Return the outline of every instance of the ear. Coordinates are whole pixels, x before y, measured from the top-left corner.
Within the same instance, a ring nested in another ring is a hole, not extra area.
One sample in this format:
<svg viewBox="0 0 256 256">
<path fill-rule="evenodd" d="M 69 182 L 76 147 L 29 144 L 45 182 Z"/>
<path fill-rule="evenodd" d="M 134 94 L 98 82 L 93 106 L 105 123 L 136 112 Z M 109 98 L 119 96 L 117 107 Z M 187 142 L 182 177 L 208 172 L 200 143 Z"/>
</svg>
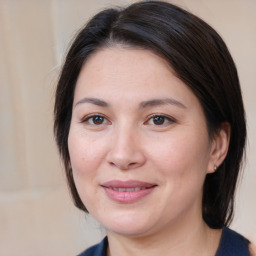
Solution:
<svg viewBox="0 0 256 256">
<path fill-rule="evenodd" d="M 207 172 L 207 173 L 211 173 L 215 172 L 217 168 L 221 165 L 225 158 L 227 154 L 229 146 L 231 127 L 230 129 L 230 124 L 227 122 L 223 122 L 220 127 L 214 136 L 212 140 L 212 142 L 210 156 Z"/>
</svg>

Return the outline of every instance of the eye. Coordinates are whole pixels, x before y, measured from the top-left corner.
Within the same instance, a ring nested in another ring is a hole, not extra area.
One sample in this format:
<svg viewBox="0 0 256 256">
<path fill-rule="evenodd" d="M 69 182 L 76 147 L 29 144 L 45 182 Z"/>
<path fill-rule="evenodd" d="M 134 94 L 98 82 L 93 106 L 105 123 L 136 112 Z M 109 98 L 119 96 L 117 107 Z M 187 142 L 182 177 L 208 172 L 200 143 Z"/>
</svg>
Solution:
<svg viewBox="0 0 256 256">
<path fill-rule="evenodd" d="M 91 115 L 86 117 L 81 121 L 84 123 L 86 123 L 90 125 L 94 125 L 98 126 L 106 124 L 109 124 L 110 123 L 104 116 L 100 115 Z"/>
<path fill-rule="evenodd" d="M 174 119 L 170 117 L 163 115 L 154 115 L 152 116 L 148 119 L 146 123 L 150 125 L 161 126 L 167 125 L 173 123 L 174 123 Z"/>
</svg>

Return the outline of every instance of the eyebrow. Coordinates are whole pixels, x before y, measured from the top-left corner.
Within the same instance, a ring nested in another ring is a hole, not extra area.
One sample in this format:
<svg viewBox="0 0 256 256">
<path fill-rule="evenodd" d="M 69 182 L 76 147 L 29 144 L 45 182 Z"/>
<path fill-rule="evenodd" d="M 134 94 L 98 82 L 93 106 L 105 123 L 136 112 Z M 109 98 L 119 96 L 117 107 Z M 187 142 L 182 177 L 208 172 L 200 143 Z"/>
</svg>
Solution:
<svg viewBox="0 0 256 256">
<path fill-rule="evenodd" d="M 155 106 L 164 105 L 168 105 L 168 104 L 172 105 L 185 109 L 187 108 L 184 104 L 179 101 L 176 100 L 172 98 L 166 98 L 162 99 L 153 99 L 146 101 L 141 102 L 139 105 L 140 108 L 145 108 Z"/>
<path fill-rule="evenodd" d="M 185 109 L 187 108 L 184 104 L 172 98 L 165 98 L 163 99 L 153 99 L 141 102 L 139 105 L 139 108 L 145 108 L 155 106 L 164 105 L 168 105 L 168 104 L 172 105 Z M 105 107 L 109 107 L 110 105 L 106 102 L 100 99 L 96 98 L 84 98 L 80 100 L 75 104 L 75 107 L 80 104 L 86 103 L 90 103 L 98 106 Z"/>
<path fill-rule="evenodd" d="M 90 103 L 98 106 L 104 107 L 108 107 L 109 105 L 108 103 L 100 99 L 96 98 L 84 98 L 80 100 L 75 104 L 75 107 L 80 104 L 86 103 Z"/>
</svg>

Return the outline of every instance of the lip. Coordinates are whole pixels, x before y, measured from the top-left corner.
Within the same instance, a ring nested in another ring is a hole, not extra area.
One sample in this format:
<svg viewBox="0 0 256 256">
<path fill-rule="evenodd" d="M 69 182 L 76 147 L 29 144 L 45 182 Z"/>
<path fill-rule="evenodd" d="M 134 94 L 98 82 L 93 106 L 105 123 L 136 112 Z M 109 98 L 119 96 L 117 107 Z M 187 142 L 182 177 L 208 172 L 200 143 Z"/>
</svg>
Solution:
<svg viewBox="0 0 256 256">
<path fill-rule="evenodd" d="M 118 180 L 113 180 L 106 182 L 101 185 L 103 188 L 106 194 L 110 199 L 119 203 L 132 203 L 138 201 L 148 195 L 155 189 L 157 185 L 155 184 L 150 183 L 141 181 L 133 180 L 124 181 Z"/>
</svg>

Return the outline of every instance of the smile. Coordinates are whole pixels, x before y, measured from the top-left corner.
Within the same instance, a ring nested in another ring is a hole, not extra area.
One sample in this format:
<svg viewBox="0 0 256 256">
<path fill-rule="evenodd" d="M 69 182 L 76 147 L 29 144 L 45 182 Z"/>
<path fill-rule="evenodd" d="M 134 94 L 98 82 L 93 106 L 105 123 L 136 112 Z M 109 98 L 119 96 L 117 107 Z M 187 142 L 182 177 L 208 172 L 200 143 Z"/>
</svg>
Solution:
<svg viewBox="0 0 256 256">
<path fill-rule="evenodd" d="M 102 186 L 108 198 L 113 201 L 120 203 L 132 203 L 138 201 L 142 199 L 148 195 L 154 190 L 157 185 L 155 184 L 148 183 L 144 182 L 131 180 L 127 181 L 112 180 L 105 183 Z"/>
<path fill-rule="evenodd" d="M 148 188 L 145 187 L 137 187 L 133 188 L 109 188 L 112 189 L 115 191 L 122 192 L 130 192 L 144 190 Z"/>
</svg>

